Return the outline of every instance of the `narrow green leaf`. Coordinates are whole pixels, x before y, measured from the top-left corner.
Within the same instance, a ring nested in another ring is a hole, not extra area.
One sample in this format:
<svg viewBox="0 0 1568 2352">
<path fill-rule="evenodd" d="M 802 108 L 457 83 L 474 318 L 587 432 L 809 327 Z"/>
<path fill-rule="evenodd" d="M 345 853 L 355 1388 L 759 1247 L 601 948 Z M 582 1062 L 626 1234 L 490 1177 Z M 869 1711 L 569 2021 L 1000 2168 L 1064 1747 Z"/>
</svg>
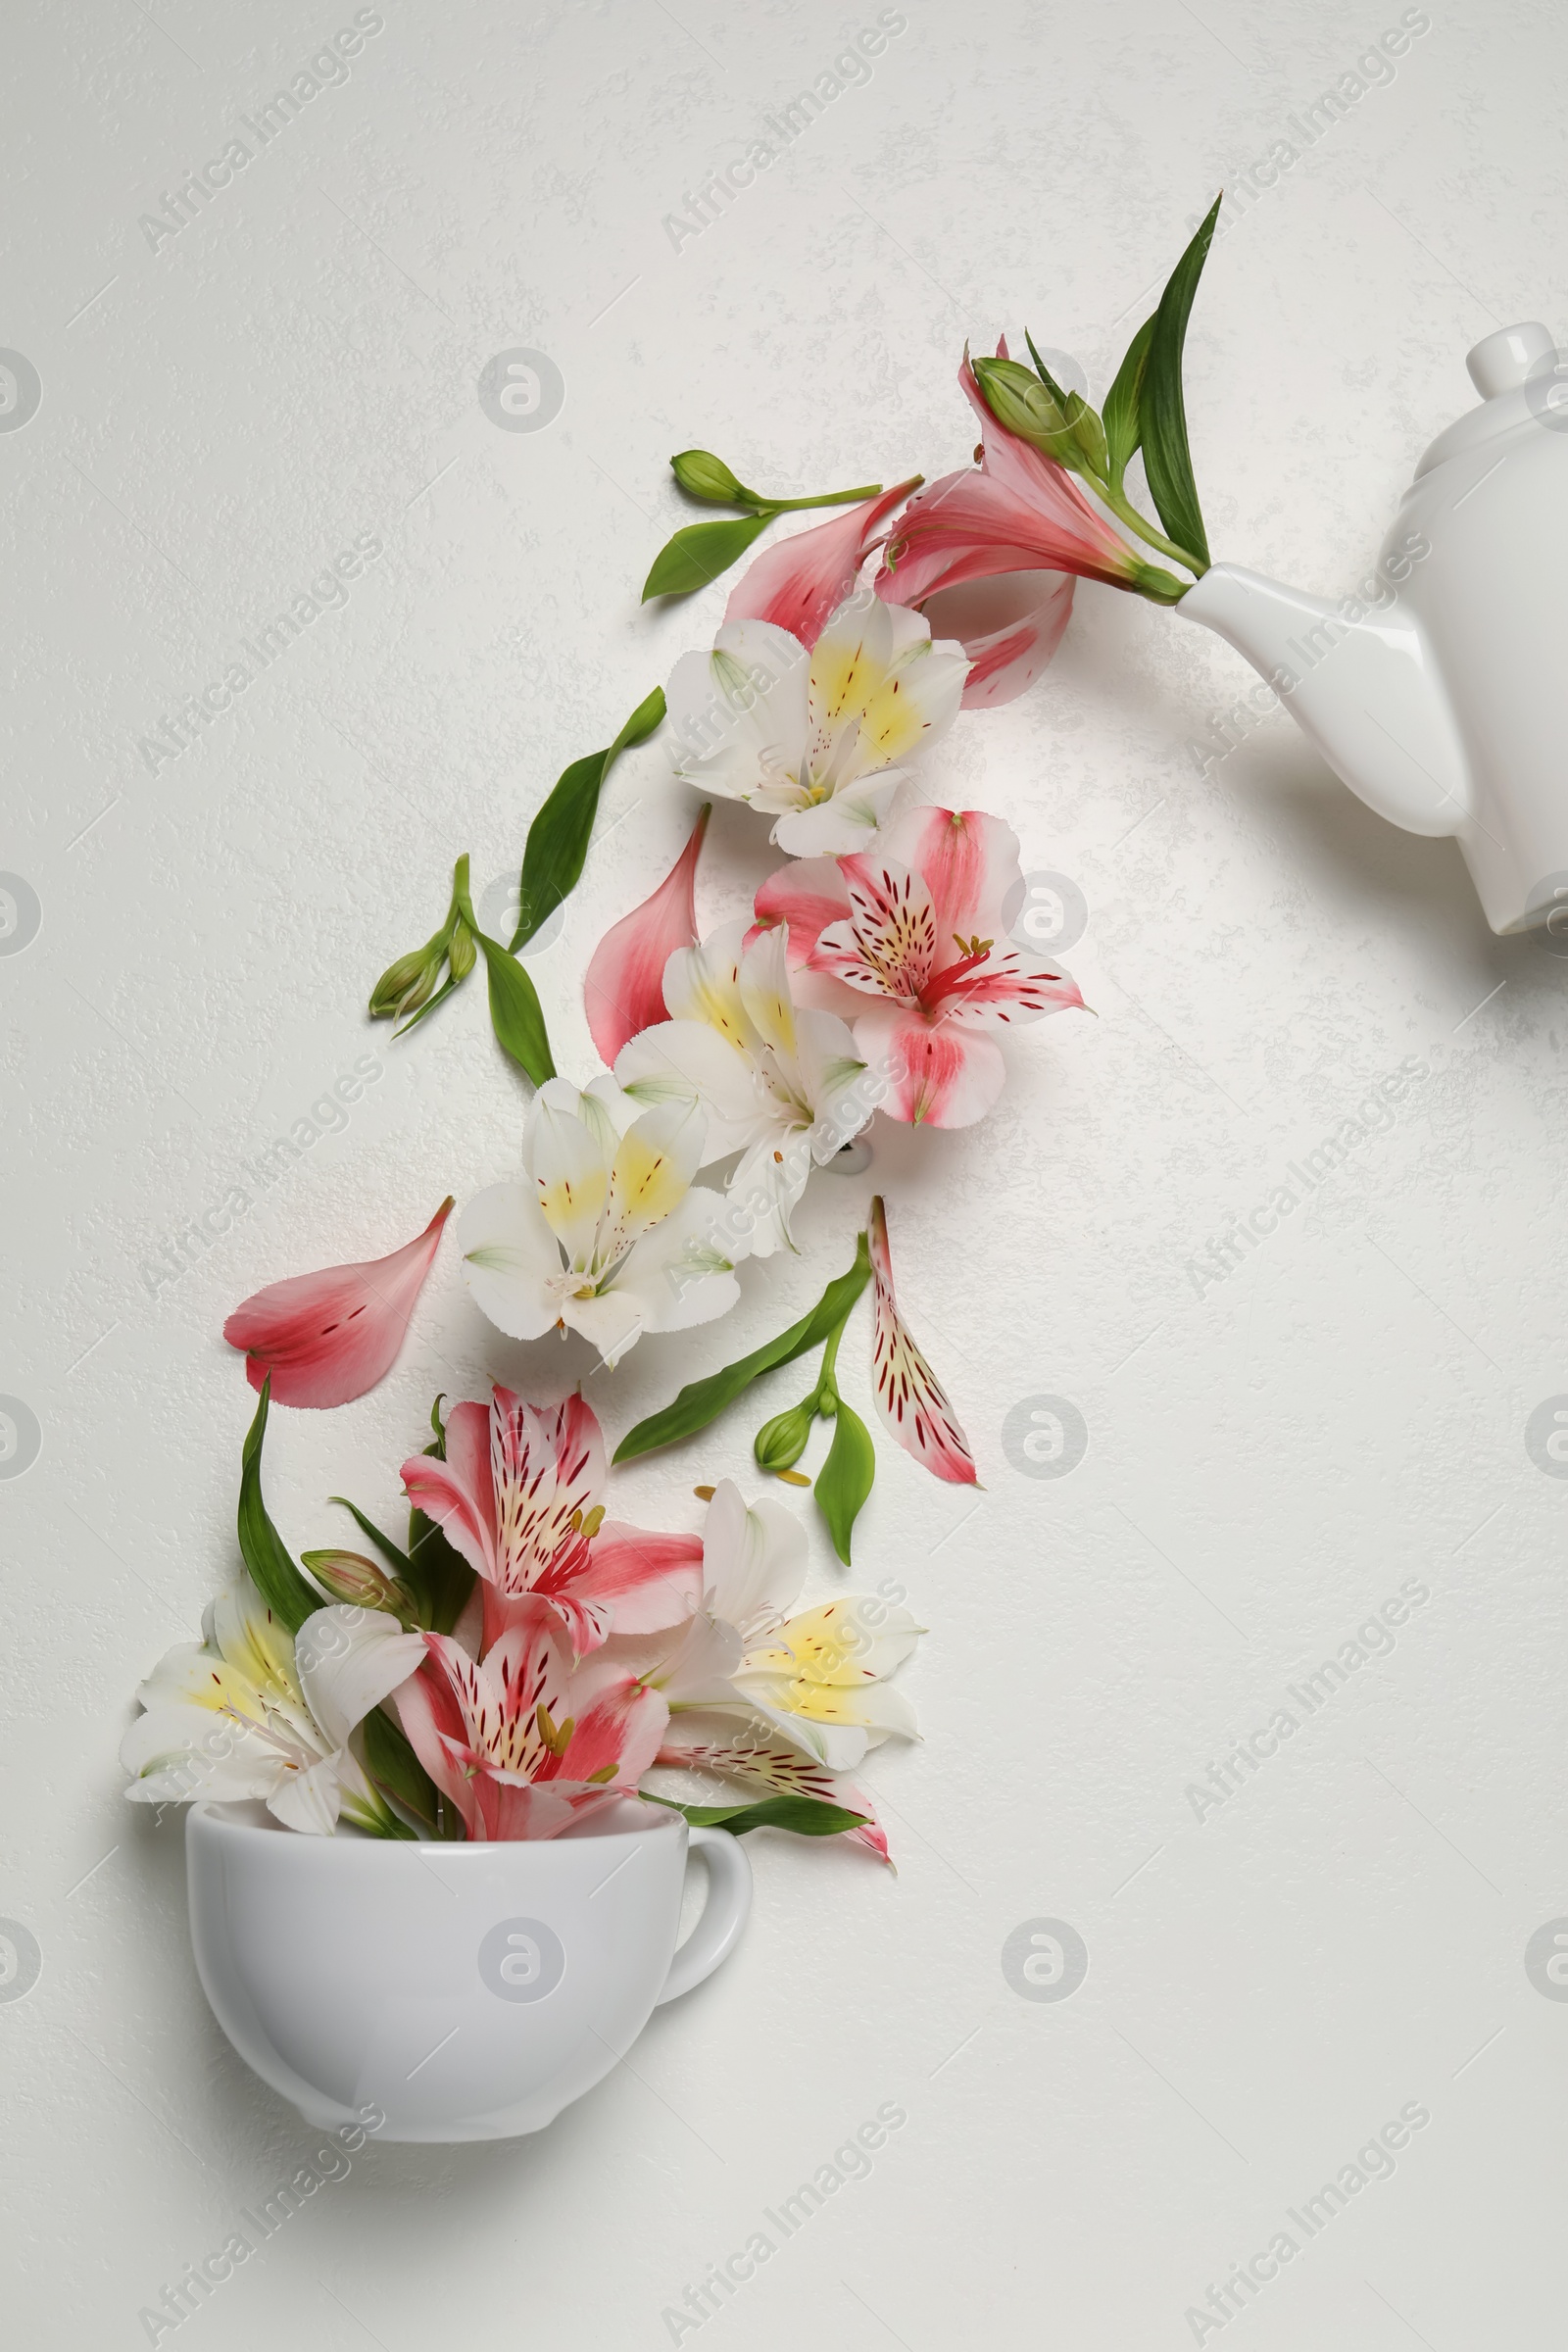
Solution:
<svg viewBox="0 0 1568 2352">
<path fill-rule="evenodd" d="M 1104 402 L 1102 417 L 1106 438 L 1112 486 L 1119 488 L 1126 466 L 1139 447 L 1142 437 L 1141 405 L 1142 386 L 1155 319 L 1152 313 L 1131 342 Z"/>
<path fill-rule="evenodd" d="M 604 781 L 620 751 L 646 739 L 662 722 L 666 710 L 662 688 L 656 688 L 636 709 L 610 747 L 570 762 L 532 819 L 524 847 L 519 889 L 519 920 L 509 947 L 514 956 L 536 933 L 571 892 L 582 874 Z"/>
<path fill-rule="evenodd" d="M 866 1235 L 858 1236 L 856 1258 L 850 1270 L 829 1284 L 818 1303 L 809 1313 L 744 1358 L 700 1381 L 684 1386 L 672 1403 L 637 1424 L 620 1443 L 612 1459 L 618 1464 L 689 1436 L 710 1424 L 761 1374 L 788 1363 L 825 1340 L 844 1319 L 869 1278 L 870 1268 Z"/>
<path fill-rule="evenodd" d="M 369 1776 L 436 1837 L 447 1841 L 460 1841 L 465 1835 L 463 1822 L 455 1807 L 440 1794 L 400 1728 L 378 1707 L 366 1718 L 363 1727 L 365 1760 Z"/>
<path fill-rule="evenodd" d="M 788 1793 L 738 1805 L 672 1805 L 692 1826 L 718 1827 L 737 1837 L 761 1827 L 774 1827 L 806 1836 L 828 1837 L 858 1827 L 867 1817 L 826 1801 L 798 1794 Z"/>
<path fill-rule="evenodd" d="M 486 963 L 492 1023 L 499 1044 L 539 1087 L 556 1075 L 544 1018 L 532 980 L 519 962 L 507 950 L 481 932 L 474 934 Z"/>
<path fill-rule="evenodd" d="M 242 1449 L 242 1473 L 237 1514 L 238 1542 L 244 1563 L 262 1599 L 291 1634 L 297 1633 L 308 1617 L 326 1605 L 318 1592 L 308 1584 L 283 1544 L 268 1512 L 261 1487 L 262 1454 L 270 1406 L 270 1375 L 262 1388 L 259 1403 Z"/>
<path fill-rule="evenodd" d="M 1037 372 L 1041 380 L 1059 408 L 1065 411 L 1069 396 L 1054 377 L 1046 367 L 1037 348 L 1033 344 L 1032 336 L 1026 328 L 1025 340 Z"/>
<path fill-rule="evenodd" d="M 328 1500 L 349 1510 L 364 1534 L 374 1544 L 397 1573 L 406 1580 L 411 1576 L 411 1562 L 408 1553 L 402 1550 L 386 1536 L 351 1501 L 339 1495 L 331 1495 Z"/>
<path fill-rule="evenodd" d="M 641 594 L 644 602 L 659 596 L 690 593 L 709 584 L 740 559 L 772 518 L 771 509 L 753 514 L 686 526 L 674 534 L 655 560 Z"/>
<path fill-rule="evenodd" d="M 1182 376 L 1183 353 L 1188 320 L 1201 270 L 1210 245 L 1221 199 L 1217 199 L 1173 270 L 1155 314 L 1139 404 L 1145 467 L 1152 496 L 1167 535 L 1206 567 L 1209 558 L 1189 450 Z"/>
<path fill-rule="evenodd" d="M 855 1521 L 870 1494 L 875 1476 L 875 1449 L 865 1425 L 841 1397 L 836 1408 L 834 1436 L 828 1456 L 815 1481 L 815 1494 L 840 1562 L 851 1565 L 851 1540 Z"/>
</svg>

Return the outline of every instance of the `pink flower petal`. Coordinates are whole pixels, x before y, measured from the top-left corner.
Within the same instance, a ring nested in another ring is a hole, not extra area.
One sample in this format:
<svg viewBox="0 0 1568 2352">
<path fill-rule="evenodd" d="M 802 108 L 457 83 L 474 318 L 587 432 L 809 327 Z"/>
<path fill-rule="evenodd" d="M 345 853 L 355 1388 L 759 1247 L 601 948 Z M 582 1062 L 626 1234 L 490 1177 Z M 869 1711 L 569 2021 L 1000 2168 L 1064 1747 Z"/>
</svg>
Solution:
<svg viewBox="0 0 1568 2352">
<path fill-rule="evenodd" d="M 901 1122 L 950 1129 L 974 1124 L 993 1106 L 1005 1080 L 1005 1062 L 995 1041 L 949 1018 L 933 1023 L 916 1008 L 885 1004 L 861 1014 L 854 1023 L 857 1054 L 889 1087 L 878 1107 Z"/>
<path fill-rule="evenodd" d="M 894 1291 L 884 1205 L 879 1195 L 871 1203 L 868 1234 L 874 1285 L 873 1373 L 877 1405 L 883 1421 L 901 1445 L 938 1478 L 951 1483 L 977 1484 L 977 1476 L 971 1450 L 945 1393 L 901 1318 Z"/>
<path fill-rule="evenodd" d="M 995 938 L 1005 930 L 1008 892 L 1022 888 L 1018 837 L 1004 820 L 981 810 L 956 810 L 916 806 L 895 817 L 878 844 L 890 858 L 921 874 L 930 895 L 942 962 L 948 960 L 956 935 Z"/>
<path fill-rule="evenodd" d="M 1072 613 L 1076 575 L 1050 570 L 1010 572 L 935 593 L 922 608 L 935 637 L 958 639 L 971 662 L 961 701 L 963 709 L 994 709 L 1010 702 L 1031 686 L 1053 659 Z"/>
<path fill-rule="evenodd" d="M 823 929 L 849 913 L 850 896 L 837 860 L 824 857 L 791 861 L 765 880 L 756 894 L 754 908 L 757 921 L 745 944 L 750 945 L 758 930 L 788 924 L 788 961 L 793 968 L 808 962 Z"/>
<path fill-rule="evenodd" d="M 914 476 L 862 505 L 848 510 L 772 547 L 750 565 L 728 600 L 725 622 L 749 618 L 764 620 L 784 628 L 808 649 L 814 645 L 829 615 L 850 594 L 885 516 L 915 487 L 920 477 Z"/>
<path fill-rule="evenodd" d="M 612 1064 L 630 1038 L 667 1018 L 662 976 L 671 954 L 696 945 L 695 873 L 710 811 L 705 807 L 679 858 L 659 888 L 630 914 L 611 928 L 593 954 L 584 982 L 587 1021 L 596 1048 L 607 1066 Z"/>
<path fill-rule="evenodd" d="M 247 1299 L 224 1321 L 223 1338 L 248 1355 L 247 1378 L 258 1392 L 270 1374 L 272 1401 L 286 1405 L 324 1408 L 348 1402 L 371 1390 L 390 1369 L 401 1345 L 417 1296 L 430 1269 L 453 1200 L 449 1197 L 420 1237 L 381 1259 L 329 1268 L 271 1284 Z"/>
</svg>

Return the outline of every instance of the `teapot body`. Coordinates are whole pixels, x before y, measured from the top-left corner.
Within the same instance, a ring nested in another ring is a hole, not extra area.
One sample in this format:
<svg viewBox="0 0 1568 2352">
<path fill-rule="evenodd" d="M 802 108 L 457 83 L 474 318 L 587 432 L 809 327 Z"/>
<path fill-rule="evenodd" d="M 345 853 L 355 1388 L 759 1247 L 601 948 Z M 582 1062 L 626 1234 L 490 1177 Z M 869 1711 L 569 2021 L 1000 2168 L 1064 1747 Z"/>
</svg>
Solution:
<svg viewBox="0 0 1568 2352">
<path fill-rule="evenodd" d="M 1562 716 L 1565 623 L 1568 619 L 1568 417 L 1532 396 L 1539 377 L 1467 416 L 1431 450 L 1385 543 L 1384 565 L 1428 650 L 1455 731 L 1467 782 L 1464 809 L 1453 828 L 1491 926 L 1496 933 L 1525 929 L 1550 914 L 1558 888 L 1568 894 L 1568 773 Z M 1410 564 L 1407 581 L 1396 583 L 1400 562 Z M 1473 428 L 1484 416 L 1492 427 L 1483 435 Z"/>
</svg>

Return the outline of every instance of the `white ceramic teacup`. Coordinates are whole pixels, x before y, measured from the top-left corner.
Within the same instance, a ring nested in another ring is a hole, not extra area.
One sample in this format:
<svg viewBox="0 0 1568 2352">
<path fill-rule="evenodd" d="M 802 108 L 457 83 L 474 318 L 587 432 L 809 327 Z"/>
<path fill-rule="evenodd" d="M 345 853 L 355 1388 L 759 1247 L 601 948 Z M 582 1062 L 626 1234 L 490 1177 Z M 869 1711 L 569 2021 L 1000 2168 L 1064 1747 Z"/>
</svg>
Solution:
<svg viewBox="0 0 1568 2352">
<path fill-rule="evenodd" d="M 240 2056 L 315 2126 L 358 2123 L 368 2102 L 385 2113 L 382 2139 L 436 2142 L 508 2137 L 539 2130 L 617 2064 L 656 2006 L 680 1996 L 710 1975 L 737 1944 L 751 1905 L 751 1871 L 736 1839 L 630 1798 L 557 1840 L 450 1844 L 310 1837 L 280 1828 L 259 1803 L 200 1803 L 187 1818 L 187 1860 L 192 1939 L 199 1976 L 217 2019 Z M 675 1949 L 688 1845 L 703 1851 L 710 1879 L 707 1906 L 694 1932 Z"/>
</svg>

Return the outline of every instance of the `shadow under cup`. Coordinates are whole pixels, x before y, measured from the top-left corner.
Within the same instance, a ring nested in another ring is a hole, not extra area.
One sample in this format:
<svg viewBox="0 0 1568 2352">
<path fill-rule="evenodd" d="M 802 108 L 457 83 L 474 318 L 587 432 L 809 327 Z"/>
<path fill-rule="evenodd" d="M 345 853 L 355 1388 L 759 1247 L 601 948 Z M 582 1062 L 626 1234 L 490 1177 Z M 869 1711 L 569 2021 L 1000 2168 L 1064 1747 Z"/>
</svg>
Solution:
<svg viewBox="0 0 1568 2352">
<path fill-rule="evenodd" d="M 613 2068 L 659 2003 L 688 1990 L 727 1958 L 743 1932 L 751 1891 L 749 1864 L 735 1839 L 629 1798 L 556 1840 L 448 1845 L 303 1835 L 281 1828 L 259 1802 L 198 1804 L 186 1822 L 191 1935 L 200 1981 L 220 2027 L 245 2062 L 316 2127 L 361 2126 L 368 2107 L 384 2115 L 378 2138 L 440 2142 L 510 2137 L 539 2130 Z M 702 1849 L 710 1874 L 706 1911 L 676 1954 L 687 1852 Z"/>
</svg>

